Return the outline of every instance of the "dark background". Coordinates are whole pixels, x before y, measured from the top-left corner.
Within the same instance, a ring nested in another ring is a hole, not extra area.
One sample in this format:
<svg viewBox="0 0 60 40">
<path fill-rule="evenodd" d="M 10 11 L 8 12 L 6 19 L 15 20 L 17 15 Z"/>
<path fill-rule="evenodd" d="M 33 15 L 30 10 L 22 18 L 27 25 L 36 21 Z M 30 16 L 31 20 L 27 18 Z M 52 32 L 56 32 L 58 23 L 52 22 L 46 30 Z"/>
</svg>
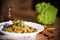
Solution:
<svg viewBox="0 0 60 40">
<path fill-rule="evenodd" d="M 60 6 L 60 1 L 58 0 L 33 0 L 33 2 L 32 6 L 33 4 L 32 9 L 35 10 L 35 6 L 37 3 L 46 2 L 50 2 L 52 6 L 53 4 L 57 9 L 58 7 L 58 12 L 57 16 L 60 17 L 60 8 L 59 4 Z M 4 0 L 0 0 L 0 12 L 1 10 L 1 5 Z"/>
</svg>

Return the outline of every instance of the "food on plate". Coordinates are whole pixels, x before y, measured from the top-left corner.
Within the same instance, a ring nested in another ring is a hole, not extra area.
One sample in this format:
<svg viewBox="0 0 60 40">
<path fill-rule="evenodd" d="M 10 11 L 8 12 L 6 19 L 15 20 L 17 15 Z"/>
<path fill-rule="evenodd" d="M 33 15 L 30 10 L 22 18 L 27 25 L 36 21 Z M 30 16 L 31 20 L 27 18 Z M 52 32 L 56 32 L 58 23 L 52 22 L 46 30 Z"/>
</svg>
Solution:
<svg viewBox="0 0 60 40">
<path fill-rule="evenodd" d="M 43 24 L 51 24 L 55 22 L 56 17 L 58 10 L 58 9 L 54 7 L 54 6 L 49 3 L 43 2 L 36 4 L 35 8 L 36 6 L 36 12 L 38 13 L 37 17 L 37 21 Z"/>
<path fill-rule="evenodd" d="M 32 27 L 28 25 L 25 25 L 23 21 L 21 20 L 17 20 L 19 21 L 13 21 L 13 24 L 12 25 L 8 25 L 8 27 L 6 27 L 2 30 L 9 32 L 21 33 L 27 33 L 36 32 L 37 30 L 37 29 Z"/>
</svg>

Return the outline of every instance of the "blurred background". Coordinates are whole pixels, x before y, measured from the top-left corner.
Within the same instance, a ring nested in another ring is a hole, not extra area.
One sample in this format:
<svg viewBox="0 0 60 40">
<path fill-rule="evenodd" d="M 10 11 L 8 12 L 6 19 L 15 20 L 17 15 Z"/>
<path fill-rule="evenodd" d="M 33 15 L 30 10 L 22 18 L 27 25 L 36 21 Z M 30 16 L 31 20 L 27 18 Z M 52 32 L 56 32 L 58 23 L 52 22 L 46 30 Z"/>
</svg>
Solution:
<svg viewBox="0 0 60 40">
<path fill-rule="evenodd" d="M 8 7 L 11 7 L 12 9 L 12 14 L 15 18 L 15 19 L 19 18 L 20 19 L 32 21 L 30 20 L 34 21 L 32 20 L 36 21 L 36 15 L 35 6 L 37 3 L 46 2 L 50 2 L 52 6 L 53 4 L 57 9 L 58 7 L 58 12 L 57 17 L 60 17 L 60 5 L 59 7 L 60 3 L 59 0 L 0 0 L 0 19 L 1 19 L 8 15 Z"/>
</svg>

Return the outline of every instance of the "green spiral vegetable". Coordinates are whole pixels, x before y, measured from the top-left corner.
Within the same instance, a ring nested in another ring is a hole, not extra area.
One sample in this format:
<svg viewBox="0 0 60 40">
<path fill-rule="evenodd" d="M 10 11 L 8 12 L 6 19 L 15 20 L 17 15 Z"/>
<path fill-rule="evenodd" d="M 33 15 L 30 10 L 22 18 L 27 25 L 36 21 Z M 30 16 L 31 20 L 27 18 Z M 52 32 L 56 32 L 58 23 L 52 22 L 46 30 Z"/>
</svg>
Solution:
<svg viewBox="0 0 60 40">
<path fill-rule="evenodd" d="M 54 6 L 49 3 L 41 2 L 43 3 L 40 3 L 36 4 L 35 8 L 36 6 L 36 12 L 38 13 L 37 17 L 37 21 L 42 23 L 45 24 L 51 24 L 55 22 L 56 17 L 58 9 L 54 7 Z"/>
</svg>

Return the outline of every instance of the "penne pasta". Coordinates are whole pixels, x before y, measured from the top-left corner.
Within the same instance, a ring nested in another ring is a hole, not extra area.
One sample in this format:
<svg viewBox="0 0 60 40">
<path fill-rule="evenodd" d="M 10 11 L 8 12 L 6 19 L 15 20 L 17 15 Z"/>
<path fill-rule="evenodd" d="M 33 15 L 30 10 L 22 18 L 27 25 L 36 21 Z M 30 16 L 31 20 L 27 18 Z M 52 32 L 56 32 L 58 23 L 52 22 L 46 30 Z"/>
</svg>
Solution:
<svg viewBox="0 0 60 40">
<path fill-rule="evenodd" d="M 37 30 L 36 28 L 29 27 L 31 26 L 25 25 L 24 23 L 21 22 L 21 23 L 18 21 L 18 22 L 13 23 L 12 25 L 10 25 L 7 28 L 4 28 L 4 31 L 8 31 L 8 32 L 15 32 L 15 33 L 31 33 L 31 32 L 36 32 Z M 18 23 L 19 22 L 19 23 Z"/>
</svg>

